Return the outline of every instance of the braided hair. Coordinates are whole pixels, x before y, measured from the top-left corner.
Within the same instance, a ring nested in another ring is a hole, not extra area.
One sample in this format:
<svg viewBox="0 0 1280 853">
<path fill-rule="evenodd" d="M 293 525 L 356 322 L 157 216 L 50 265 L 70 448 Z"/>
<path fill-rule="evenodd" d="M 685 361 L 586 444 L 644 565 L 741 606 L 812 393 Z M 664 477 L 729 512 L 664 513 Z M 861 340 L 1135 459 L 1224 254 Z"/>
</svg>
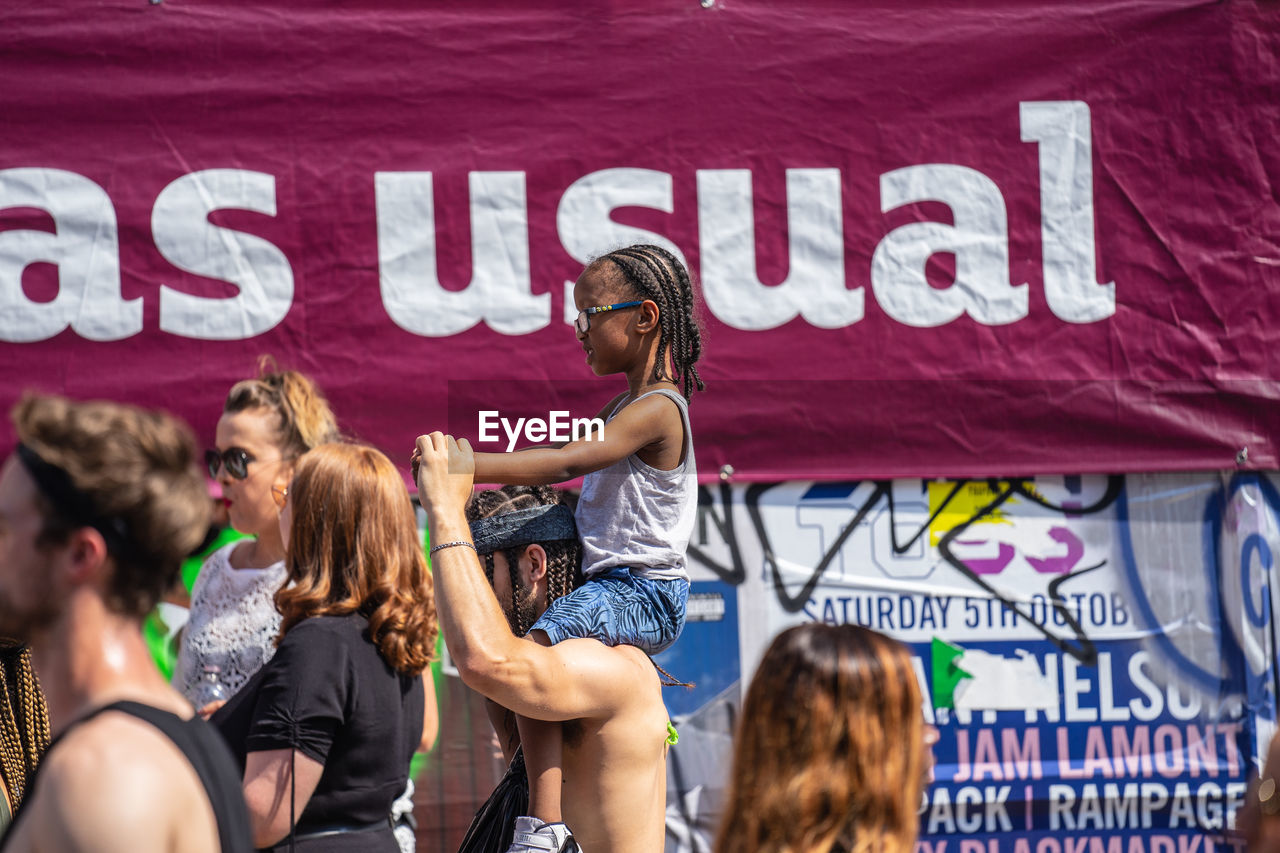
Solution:
<svg viewBox="0 0 1280 853">
<path fill-rule="evenodd" d="M 528 486 L 508 485 L 499 489 L 480 492 L 473 497 L 467 508 L 468 522 L 534 507 L 566 503 L 563 494 L 549 486 Z M 547 605 L 570 592 L 582 583 L 581 566 L 581 544 L 576 539 L 539 542 L 547 556 Z M 513 626 L 515 633 L 522 636 L 531 628 L 535 619 L 532 602 L 519 579 L 518 560 L 528 545 L 502 549 L 511 575 L 512 609 L 517 623 Z M 491 554 L 484 554 L 485 571 L 489 584 L 493 584 L 494 563 Z"/>
<path fill-rule="evenodd" d="M 508 485 L 495 490 L 488 490 L 473 495 L 465 511 L 468 522 L 538 506 L 568 504 L 564 493 L 549 486 Z M 581 543 L 576 539 L 538 543 L 547 554 L 547 606 L 557 599 L 571 592 L 584 582 L 581 570 Z M 519 577 L 518 561 L 526 546 L 518 546 L 502 550 L 508 566 L 512 599 L 510 611 L 514 619 L 513 632 L 520 636 L 527 634 L 536 620 L 531 596 L 523 587 Z M 678 680 L 651 659 L 654 666 L 664 678 L 663 685 L 692 688 L 694 684 Z M 495 567 L 492 552 L 481 555 L 489 585 L 493 586 Z"/>
<path fill-rule="evenodd" d="M 591 267 L 609 260 L 620 273 L 624 282 L 639 298 L 651 300 L 659 307 L 660 335 L 653 377 L 655 381 L 671 380 L 679 387 L 688 401 L 695 390 L 701 391 L 706 388 L 695 366 L 702 353 L 701 334 L 691 279 L 683 264 L 670 251 L 655 245 L 639 244 L 611 252 L 595 260 Z M 667 376 L 667 357 L 669 353 L 675 378 Z"/>
<path fill-rule="evenodd" d="M 30 649 L 8 640 L 0 640 L 0 781 L 7 792 L 14 814 L 18 810 L 39 762 L 50 742 L 50 727 L 46 703 L 33 669 Z"/>
</svg>

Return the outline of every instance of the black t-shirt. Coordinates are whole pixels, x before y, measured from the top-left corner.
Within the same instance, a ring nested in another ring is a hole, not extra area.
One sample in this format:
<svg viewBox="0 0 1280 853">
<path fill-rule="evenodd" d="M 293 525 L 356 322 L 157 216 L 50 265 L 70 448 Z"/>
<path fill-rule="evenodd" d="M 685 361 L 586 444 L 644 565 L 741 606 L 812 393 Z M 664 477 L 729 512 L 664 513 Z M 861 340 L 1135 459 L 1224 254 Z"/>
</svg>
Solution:
<svg viewBox="0 0 1280 853">
<path fill-rule="evenodd" d="M 243 772 L 247 753 L 293 747 L 325 766 L 322 776 L 308 804 L 298 817 L 297 832 L 319 831 L 338 826 L 363 825 L 387 820 L 394 800 L 405 790 L 412 756 L 420 740 L 425 706 L 421 677 L 400 674 L 384 661 L 368 635 L 368 620 L 357 613 L 345 617 L 316 616 L 296 624 L 283 638 L 275 655 L 211 719 L 226 739 Z"/>
</svg>

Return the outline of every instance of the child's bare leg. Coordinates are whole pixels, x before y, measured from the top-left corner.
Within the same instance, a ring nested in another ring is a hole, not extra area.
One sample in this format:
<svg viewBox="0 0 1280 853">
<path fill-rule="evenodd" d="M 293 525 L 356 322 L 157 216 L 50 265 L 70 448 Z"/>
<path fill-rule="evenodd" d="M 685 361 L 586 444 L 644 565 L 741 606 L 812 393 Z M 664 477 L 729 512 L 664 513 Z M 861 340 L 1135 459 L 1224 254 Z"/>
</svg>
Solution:
<svg viewBox="0 0 1280 853">
<path fill-rule="evenodd" d="M 517 724 L 525 760 L 529 783 L 529 814 L 546 823 L 557 823 L 562 821 L 561 806 L 561 790 L 563 782 L 562 763 L 562 731 L 560 722 L 543 721 L 517 716 Z M 539 629 L 528 633 L 527 638 L 546 646 L 552 645 L 544 632 Z"/>
<path fill-rule="evenodd" d="M 510 764 L 520 743 L 515 714 L 492 700 L 484 698 L 486 713 L 492 725 L 506 764 Z"/>
<path fill-rule="evenodd" d="M 529 783 L 529 814 L 546 823 L 557 823 L 562 821 L 561 808 L 561 789 L 563 778 L 561 763 L 562 736 L 560 723 L 536 720 L 518 716 L 517 721 L 521 743 L 523 747 Z"/>
</svg>

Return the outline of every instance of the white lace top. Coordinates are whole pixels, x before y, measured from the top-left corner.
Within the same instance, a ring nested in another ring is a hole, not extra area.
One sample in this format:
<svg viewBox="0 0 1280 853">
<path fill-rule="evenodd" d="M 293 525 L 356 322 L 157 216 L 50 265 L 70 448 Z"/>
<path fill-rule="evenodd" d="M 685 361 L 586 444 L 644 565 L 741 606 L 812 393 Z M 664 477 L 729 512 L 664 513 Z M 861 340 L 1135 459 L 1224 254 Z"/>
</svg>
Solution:
<svg viewBox="0 0 1280 853">
<path fill-rule="evenodd" d="M 235 569 L 229 563 L 231 552 L 241 541 L 225 545 L 207 558 L 194 585 L 189 619 L 184 633 L 173 680 L 174 687 L 190 699 L 206 665 L 218 665 L 221 670 L 220 679 L 231 696 L 275 654 L 275 640 L 281 624 L 281 617 L 274 605 L 273 596 L 284 582 L 286 571 L 282 561 L 262 569 Z"/>
</svg>

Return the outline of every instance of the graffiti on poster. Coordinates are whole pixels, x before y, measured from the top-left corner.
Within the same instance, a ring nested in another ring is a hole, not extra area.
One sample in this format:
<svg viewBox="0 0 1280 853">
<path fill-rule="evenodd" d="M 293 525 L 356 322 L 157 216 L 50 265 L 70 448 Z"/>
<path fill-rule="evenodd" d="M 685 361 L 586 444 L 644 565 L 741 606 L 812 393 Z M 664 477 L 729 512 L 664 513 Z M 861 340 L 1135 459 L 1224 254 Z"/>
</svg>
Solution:
<svg viewBox="0 0 1280 853">
<path fill-rule="evenodd" d="M 669 808 L 669 851 L 707 850 L 724 787 L 733 718 L 741 689 L 773 635 L 790 625 L 809 621 L 864 624 L 908 643 L 926 699 L 925 715 L 942 731 L 933 777 L 920 811 L 919 853 L 1194 853 L 1240 844 L 1229 834 L 1268 735 L 1275 696 L 1272 556 L 1280 546 L 1280 494 L 1270 476 L 1208 473 L 987 480 L 812 482 L 704 486 L 691 554 L 698 584 L 735 592 L 738 654 L 728 675 L 740 679 L 729 691 L 722 677 L 679 717 L 690 734 L 674 752 Z M 671 665 L 689 665 L 697 650 L 679 644 L 667 653 Z M 684 749 L 699 753 L 700 774 L 678 758 Z"/>
</svg>

